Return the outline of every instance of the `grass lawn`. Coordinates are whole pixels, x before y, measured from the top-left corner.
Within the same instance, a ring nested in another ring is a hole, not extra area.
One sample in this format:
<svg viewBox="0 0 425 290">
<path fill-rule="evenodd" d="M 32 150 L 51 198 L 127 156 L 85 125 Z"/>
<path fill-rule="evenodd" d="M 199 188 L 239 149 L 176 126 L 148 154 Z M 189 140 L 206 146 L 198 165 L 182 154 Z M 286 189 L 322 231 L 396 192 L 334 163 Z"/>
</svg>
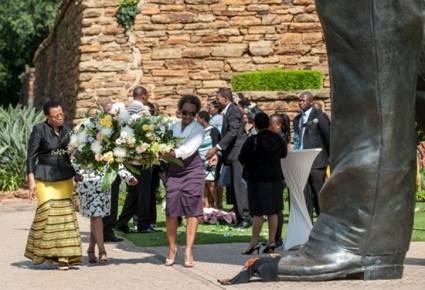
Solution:
<svg viewBox="0 0 425 290">
<path fill-rule="evenodd" d="M 415 241 L 425 241 L 425 202 L 417 202 L 416 205 L 416 209 L 414 221 L 414 227 L 412 236 L 412 240 Z"/>
<path fill-rule="evenodd" d="M 203 244 L 228 243 L 244 242 L 248 243 L 250 240 L 251 232 L 251 228 L 243 230 L 239 230 L 225 224 L 208 225 L 204 224 L 200 224 L 198 228 L 196 244 Z M 159 232 L 144 234 L 135 233 L 133 234 L 128 234 L 118 233 L 123 237 L 131 241 L 138 246 L 144 247 L 155 246 L 163 246 L 167 245 L 165 230 L 165 215 L 161 205 L 157 206 L 158 217 L 157 228 Z M 416 205 L 417 210 L 415 213 L 414 229 L 412 237 L 412 241 L 425 241 L 425 202 L 418 202 Z M 178 228 L 178 243 L 182 246 L 185 242 L 185 219 L 182 226 Z M 288 203 L 285 204 L 284 212 L 285 222 L 283 230 L 283 237 L 284 239 L 287 227 L 288 213 Z M 262 240 L 266 240 L 268 234 L 267 223 L 264 223 L 261 235 Z M 125 192 L 120 197 L 120 205 L 122 205 L 125 197 Z M 230 205 L 225 205 L 225 209 L 229 209 Z"/>
</svg>

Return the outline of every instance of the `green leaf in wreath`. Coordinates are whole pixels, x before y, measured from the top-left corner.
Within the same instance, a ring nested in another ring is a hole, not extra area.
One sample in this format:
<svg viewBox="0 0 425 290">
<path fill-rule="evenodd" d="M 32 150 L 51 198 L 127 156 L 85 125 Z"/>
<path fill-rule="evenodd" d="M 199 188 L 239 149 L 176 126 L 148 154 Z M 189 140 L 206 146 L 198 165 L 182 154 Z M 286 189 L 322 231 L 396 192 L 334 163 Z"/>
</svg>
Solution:
<svg viewBox="0 0 425 290">
<path fill-rule="evenodd" d="M 118 172 L 112 168 L 110 167 L 109 167 L 106 172 L 102 182 L 102 186 L 101 188 L 103 192 L 105 192 L 109 190 L 111 188 L 112 184 L 115 180 L 118 174 Z"/>
<path fill-rule="evenodd" d="M 180 167 L 184 167 L 184 164 L 182 160 L 178 158 L 172 157 L 166 157 L 164 158 L 166 162 L 172 163 Z"/>
<path fill-rule="evenodd" d="M 141 173 L 139 169 L 133 165 L 128 162 L 124 162 L 125 167 L 132 173 L 136 175 L 140 175 Z"/>
</svg>

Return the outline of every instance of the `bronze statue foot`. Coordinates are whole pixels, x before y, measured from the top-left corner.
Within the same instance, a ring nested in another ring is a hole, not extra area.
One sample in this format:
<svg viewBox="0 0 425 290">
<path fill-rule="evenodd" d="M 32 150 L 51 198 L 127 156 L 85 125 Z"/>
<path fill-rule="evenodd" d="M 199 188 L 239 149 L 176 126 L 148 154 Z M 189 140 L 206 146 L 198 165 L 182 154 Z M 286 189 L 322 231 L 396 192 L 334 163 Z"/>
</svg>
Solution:
<svg viewBox="0 0 425 290">
<path fill-rule="evenodd" d="M 339 250 L 327 253 L 323 251 L 314 251 L 303 248 L 296 252 L 287 254 L 280 260 L 278 268 L 279 276 L 279 280 L 292 281 L 321 281 L 339 279 L 349 279 L 360 278 L 366 280 L 389 279 L 401 279 L 403 271 L 403 264 L 405 253 L 401 254 L 378 256 L 362 256 L 353 254 L 343 250 Z"/>
</svg>

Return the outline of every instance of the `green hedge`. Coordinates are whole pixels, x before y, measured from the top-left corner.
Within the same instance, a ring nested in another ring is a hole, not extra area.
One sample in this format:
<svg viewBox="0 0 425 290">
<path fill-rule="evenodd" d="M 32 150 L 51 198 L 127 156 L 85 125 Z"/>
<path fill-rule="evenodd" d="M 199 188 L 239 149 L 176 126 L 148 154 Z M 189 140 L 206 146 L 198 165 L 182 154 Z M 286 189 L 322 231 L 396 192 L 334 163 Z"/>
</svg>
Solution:
<svg viewBox="0 0 425 290">
<path fill-rule="evenodd" d="M 232 82 L 232 87 L 234 91 L 285 91 L 311 89 L 321 89 L 323 86 L 323 76 L 321 72 L 316 70 L 294 70 L 272 69 L 274 70 L 269 70 L 237 74 L 233 75 L 231 82 Z"/>
</svg>

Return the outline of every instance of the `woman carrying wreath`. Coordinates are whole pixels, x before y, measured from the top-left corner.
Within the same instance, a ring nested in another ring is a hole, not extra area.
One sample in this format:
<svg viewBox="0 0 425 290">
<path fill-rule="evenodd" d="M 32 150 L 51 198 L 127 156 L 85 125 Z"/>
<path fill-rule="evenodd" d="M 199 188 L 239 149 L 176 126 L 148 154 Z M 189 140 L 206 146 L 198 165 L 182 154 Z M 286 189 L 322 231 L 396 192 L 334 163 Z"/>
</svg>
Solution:
<svg viewBox="0 0 425 290">
<path fill-rule="evenodd" d="M 204 138 L 204 128 L 195 120 L 196 114 L 200 111 L 201 105 L 199 98 L 195 96 L 188 95 L 182 97 L 178 103 L 178 109 L 182 119 L 172 126 L 173 137 L 181 138 L 176 149 L 168 154 L 171 157 L 182 159 L 184 164 L 182 167 L 172 164 L 169 165 L 166 176 L 166 220 L 167 236 L 169 247 L 166 260 L 166 265 L 171 267 L 174 263 L 177 252 L 177 237 L 178 217 L 187 216 L 186 238 L 186 245 L 184 266 L 189 267 L 193 267 L 193 247 L 195 240 L 198 222 L 198 218 L 203 215 L 203 192 L 205 181 L 205 175 L 203 162 L 199 155 L 198 150 L 202 143 Z"/>
<path fill-rule="evenodd" d="M 29 187 L 29 196 L 31 200 L 37 196 L 38 204 L 35 216 L 29 235 L 25 252 L 25 257 L 31 259 L 33 264 L 52 263 L 57 263 L 60 270 L 67 270 L 70 265 L 80 264 L 82 256 L 80 234 L 74 208 L 73 197 L 74 187 L 73 180 L 75 172 L 70 162 L 67 152 L 67 146 L 70 140 L 71 127 L 64 123 L 65 117 L 61 104 L 53 100 L 48 100 L 43 106 L 43 111 L 47 118 L 45 122 L 35 125 L 31 134 L 28 146 L 27 161 L 27 168 Z"/>
</svg>

